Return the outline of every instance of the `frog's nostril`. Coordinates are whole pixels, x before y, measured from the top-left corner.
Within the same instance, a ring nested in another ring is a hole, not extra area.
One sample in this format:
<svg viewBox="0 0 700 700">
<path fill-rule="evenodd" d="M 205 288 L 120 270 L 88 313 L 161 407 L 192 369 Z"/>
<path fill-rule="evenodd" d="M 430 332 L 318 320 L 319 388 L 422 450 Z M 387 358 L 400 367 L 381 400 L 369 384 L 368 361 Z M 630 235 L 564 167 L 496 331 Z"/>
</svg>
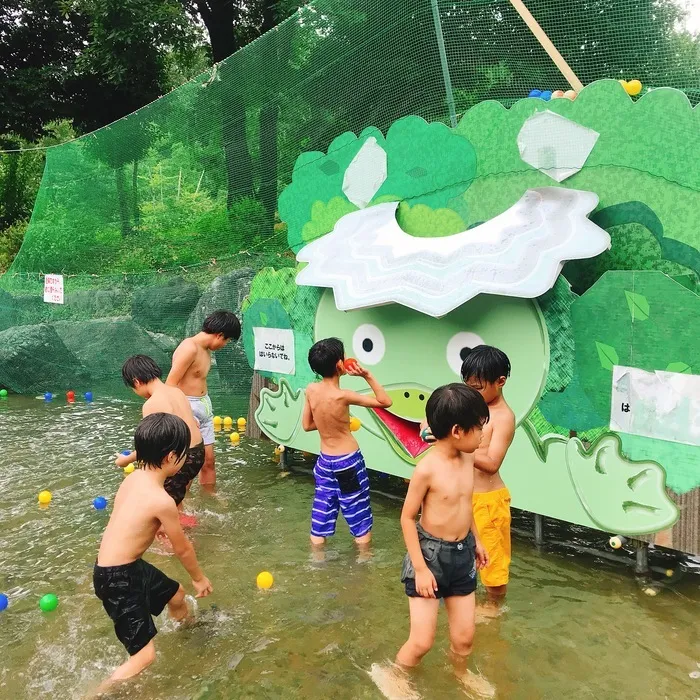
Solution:
<svg viewBox="0 0 700 700">
<path fill-rule="evenodd" d="M 425 400 L 425 396 L 422 394 L 420 394 L 418 398 L 419 398 L 420 401 L 424 401 Z"/>
<path fill-rule="evenodd" d="M 406 399 L 410 398 L 410 394 L 407 390 L 405 393 L 404 391 L 404 396 Z"/>
</svg>

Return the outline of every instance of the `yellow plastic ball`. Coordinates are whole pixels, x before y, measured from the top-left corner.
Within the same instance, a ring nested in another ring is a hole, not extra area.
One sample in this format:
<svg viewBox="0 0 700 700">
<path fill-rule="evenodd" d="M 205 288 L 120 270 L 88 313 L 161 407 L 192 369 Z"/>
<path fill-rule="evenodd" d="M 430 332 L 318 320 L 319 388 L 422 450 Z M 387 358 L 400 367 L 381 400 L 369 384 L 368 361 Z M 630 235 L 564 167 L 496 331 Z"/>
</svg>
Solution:
<svg viewBox="0 0 700 700">
<path fill-rule="evenodd" d="M 354 432 L 360 429 L 362 425 L 361 420 L 354 416 L 350 418 L 350 430 Z"/>
<path fill-rule="evenodd" d="M 276 448 L 279 454 L 285 452 L 285 446 L 283 445 L 279 445 L 278 448 Z"/>
<path fill-rule="evenodd" d="M 636 96 L 640 93 L 642 89 L 642 82 L 636 79 L 634 79 L 628 82 L 624 85 L 626 93 L 632 96 Z"/>
<path fill-rule="evenodd" d="M 225 427 L 229 427 L 232 426 L 233 421 L 231 417 L 230 416 L 226 416 L 223 420 L 223 424 Z"/>
<path fill-rule="evenodd" d="M 257 575 L 256 582 L 258 588 L 261 589 L 266 590 L 272 587 L 274 580 L 272 574 L 266 571 L 263 571 Z"/>
<path fill-rule="evenodd" d="M 230 435 L 230 439 L 232 443 L 236 444 L 240 442 L 240 436 L 238 432 L 232 432 Z"/>
<path fill-rule="evenodd" d="M 239 428 L 245 428 L 247 424 L 247 420 L 243 417 L 239 417 L 237 420 L 237 424 Z"/>
<path fill-rule="evenodd" d="M 221 424 L 223 419 L 222 418 L 222 417 L 217 415 L 213 417 L 213 422 L 216 426 L 216 424 Z"/>
<path fill-rule="evenodd" d="M 126 476 L 134 472 L 135 468 L 136 467 L 132 464 L 128 464 L 123 470 L 125 476 Z"/>
<path fill-rule="evenodd" d="M 563 98 L 565 94 L 564 91 L 560 90 L 555 90 L 552 94 L 552 99 L 554 99 Z"/>
<path fill-rule="evenodd" d="M 572 101 L 576 99 L 578 95 L 576 91 L 574 90 L 568 90 L 564 93 L 564 97 L 567 98 Z"/>
<path fill-rule="evenodd" d="M 51 492 L 47 490 L 42 490 L 38 495 L 38 500 L 39 504 L 43 505 L 47 505 L 51 502 L 52 498 Z"/>
</svg>

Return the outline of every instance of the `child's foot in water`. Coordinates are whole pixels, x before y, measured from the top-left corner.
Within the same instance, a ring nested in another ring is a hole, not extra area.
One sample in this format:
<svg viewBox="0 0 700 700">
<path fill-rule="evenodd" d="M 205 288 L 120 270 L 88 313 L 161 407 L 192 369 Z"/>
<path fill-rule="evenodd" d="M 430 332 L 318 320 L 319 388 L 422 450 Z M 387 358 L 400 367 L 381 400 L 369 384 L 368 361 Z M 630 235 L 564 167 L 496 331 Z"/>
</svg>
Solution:
<svg viewBox="0 0 700 700">
<path fill-rule="evenodd" d="M 195 514 L 186 513 L 181 511 L 179 514 L 179 518 L 180 524 L 182 528 L 192 528 L 198 525 L 198 520 Z"/>
<path fill-rule="evenodd" d="M 496 695 L 496 689 L 489 681 L 480 674 L 474 673 L 470 670 L 466 670 L 457 678 L 468 696 L 472 697 L 476 696 L 480 698 L 494 698 Z"/>
<path fill-rule="evenodd" d="M 421 700 L 421 696 L 416 690 L 410 677 L 406 670 L 394 663 L 388 661 L 383 664 L 376 663 L 372 665 L 368 674 L 378 689 L 387 700 Z"/>
<path fill-rule="evenodd" d="M 507 609 L 502 604 L 492 601 L 488 601 L 484 603 L 477 605 L 475 610 L 476 618 L 476 623 L 487 623 L 492 619 L 496 618 L 503 614 Z"/>
</svg>

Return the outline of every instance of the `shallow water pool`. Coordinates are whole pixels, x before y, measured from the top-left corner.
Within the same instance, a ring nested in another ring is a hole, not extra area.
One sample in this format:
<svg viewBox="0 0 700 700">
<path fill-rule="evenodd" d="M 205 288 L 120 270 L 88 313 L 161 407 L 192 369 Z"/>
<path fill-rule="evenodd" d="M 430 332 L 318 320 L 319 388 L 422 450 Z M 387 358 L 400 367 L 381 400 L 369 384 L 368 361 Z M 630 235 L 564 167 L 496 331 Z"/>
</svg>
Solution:
<svg viewBox="0 0 700 700">
<path fill-rule="evenodd" d="M 201 564 L 214 585 L 214 595 L 199 602 L 197 625 L 178 632 L 161 619 L 157 639 L 158 661 L 142 676 L 111 696 L 142 699 L 287 698 L 381 699 L 368 672 L 373 664 L 392 658 L 407 635 L 407 605 L 398 576 L 404 551 L 399 524 L 400 502 L 375 495 L 375 542 L 371 562 L 359 563 L 344 524 L 329 546 L 325 563 L 312 562 L 308 549 L 308 525 L 313 482 L 305 473 L 281 477 L 269 442 L 247 442 L 234 447 L 222 432 L 217 442 L 219 483 L 215 497 L 195 487 L 186 507 L 196 512 L 200 523 L 191 533 Z M 127 447 L 141 411 L 138 404 L 99 401 L 90 406 L 12 397 L 0 404 L 0 591 L 10 595 L 10 608 L 0 614 L 0 698 L 79 698 L 89 692 L 124 659 L 124 651 L 92 590 L 91 568 L 109 511 L 94 511 L 91 500 L 100 494 L 111 500 L 123 477 L 110 461 L 113 453 Z M 697 576 L 689 575 L 653 599 L 642 594 L 629 569 L 604 563 L 587 556 L 551 551 L 540 554 L 528 540 L 516 538 L 507 614 L 478 627 L 473 663 L 497 689 L 497 698 L 700 699 L 700 681 L 689 674 L 700 670 L 700 596 Z M 427 700 L 464 697 L 448 671 L 446 621 L 442 612 L 438 641 L 415 676 L 416 689 Z M 149 551 L 146 558 L 189 587 L 188 577 L 175 558 Z M 58 593 L 60 605 L 54 613 L 40 613 L 37 600 L 46 592 Z M 254 578 L 262 569 L 272 571 L 276 585 L 268 592 L 257 591 Z M 37 507 L 37 493 L 50 488 L 54 498 L 47 510 Z"/>
</svg>

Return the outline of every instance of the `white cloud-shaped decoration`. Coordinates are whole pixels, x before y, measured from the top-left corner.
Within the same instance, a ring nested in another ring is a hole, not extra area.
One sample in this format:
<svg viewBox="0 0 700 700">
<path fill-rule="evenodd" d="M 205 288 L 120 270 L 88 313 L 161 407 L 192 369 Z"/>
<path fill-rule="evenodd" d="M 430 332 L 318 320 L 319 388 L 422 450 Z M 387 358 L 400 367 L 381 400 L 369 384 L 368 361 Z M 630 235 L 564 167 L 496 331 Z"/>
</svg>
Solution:
<svg viewBox="0 0 700 700">
<path fill-rule="evenodd" d="M 553 187 L 530 190 L 509 210 L 478 227 L 446 237 L 424 238 L 409 235 L 400 228 L 396 220 L 397 202 L 381 204 L 345 215 L 336 224 L 332 232 L 306 245 L 297 255 L 297 261 L 309 263 L 297 275 L 297 284 L 333 288 L 337 309 L 348 310 L 397 303 L 433 317 L 441 317 L 481 293 L 529 298 L 540 296 L 553 286 L 565 260 L 592 258 L 610 247 L 610 235 L 586 218 L 599 202 L 597 195 L 590 192 Z"/>
<path fill-rule="evenodd" d="M 387 155 L 385 151 L 378 143 L 375 137 L 370 137 L 364 143 L 345 171 L 342 189 L 348 200 L 361 209 L 367 206 L 387 178 Z"/>
<path fill-rule="evenodd" d="M 537 112 L 526 120 L 518 134 L 517 141 L 521 159 L 541 172 L 559 182 L 579 172 L 596 144 L 599 133 L 564 117 L 547 110 L 542 112 Z"/>
</svg>

